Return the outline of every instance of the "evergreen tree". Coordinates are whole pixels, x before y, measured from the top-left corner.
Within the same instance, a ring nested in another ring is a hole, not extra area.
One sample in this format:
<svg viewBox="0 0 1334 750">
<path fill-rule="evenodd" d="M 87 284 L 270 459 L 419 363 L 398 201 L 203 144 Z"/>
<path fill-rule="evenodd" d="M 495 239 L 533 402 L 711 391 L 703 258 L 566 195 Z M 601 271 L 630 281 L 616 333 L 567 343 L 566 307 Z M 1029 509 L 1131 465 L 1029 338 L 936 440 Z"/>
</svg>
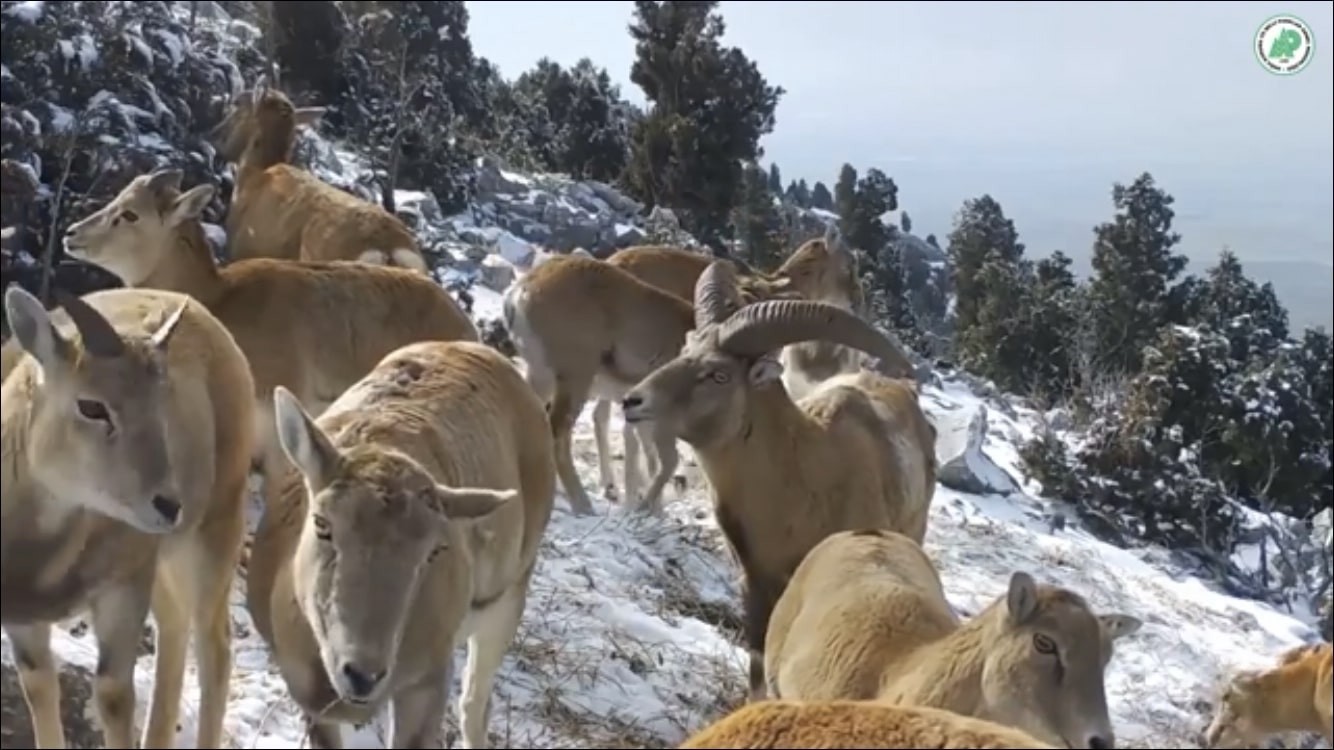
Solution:
<svg viewBox="0 0 1334 750">
<path fill-rule="evenodd" d="M 845 163 L 842 167 L 835 187 L 832 205 L 830 209 L 839 216 L 841 222 L 847 222 L 852 215 L 856 208 L 858 184 L 858 174 L 855 168 Z M 846 224 L 843 229 L 846 233 Z"/>
<path fill-rule="evenodd" d="M 900 218 L 900 227 L 905 234 L 910 234 L 912 230 L 912 223 L 909 215 L 906 211 L 901 213 Z"/>
<path fill-rule="evenodd" d="M 775 108 L 784 91 L 781 87 L 770 86 L 755 64 L 738 48 L 724 46 L 721 40 L 726 28 L 715 1 L 637 0 L 630 33 L 635 42 L 636 56 L 630 79 L 643 90 L 651 109 L 634 129 L 632 158 L 625 177 L 629 190 L 649 206 L 663 205 L 677 210 L 685 227 L 703 242 L 717 245 L 741 193 L 743 164 L 761 157 L 760 138 L 773 129 Z"/>
<path fill-rule="evenodd" d="M 927 244 L 940 250 L 937 238 L 934 234 L 928 234 L 925 240 Z"/>
<path fill-rule="evenodd" d="M 1090 310 L 1098 360 L 1102 367 L 1125 372 L 1138 371 L 1144 346 L 1157 337 L 1160 326 L 1167 322 L 1170 310 L 1169 286 L 1187 265 L 1185 256 L 1173 253 L 1172 248 L 1180 241 L 1180 235 L 1172 231 L 1174 199 L 1155 185 L 1152 176 L 1146 171 L 1130 185 L 1114 184 L 1112 195 L 1117 212 L 1113 220 L 1097 227 L 1092 264 L 1095 272 L 1090 284 Z"/>
<path fill-rule="evenodd" d="M 741 201 L 733 211 L 733 235 L 740 241 L 746 262 L 760 268 L 774 268 L 782 261 L 783 221 L 774 202 L 778 199 L 770 190 L 771 182 L 763 169 L 754 161 L 744 169 Z"/>
<path fill-rule="evenodd" d="M 781 173 L 776 163 L 771 163 L 768 172 L 768 186 L 773 195 L 779 196 L 783 196 L 783 187 Z"/>
<path fill-rule="evenodd" d="M 811 197 L 810 190 L 805 180 L 801 179 L 789 183 L 785 196 L 788 201 L 801 208 L 811 208 Z"/>
<path fill-rule="evenodd" d="M 822 181 L 817 181 L 814 186 L 811 193 L 811 207 L 817 209 L 829 211 L 833 209 L 833 197 L 827 186 Z"/>
<path fill-rule="evenodd" d="M 956 291 L 956 330 L 960 336 L 977 323 L 984 290 L 976 279 L 984 264 L 993 259 L 1007 265 L 1015 264 L 1022 258 L 1024 248 L 1012 221 L 1006 217 L 999 203 L 988 194 L 979 198 L 967 200 L 955 219 L 955 225 L 948 239 L 949 253 L 953 267 L 953 284 Z"/>
</svg>

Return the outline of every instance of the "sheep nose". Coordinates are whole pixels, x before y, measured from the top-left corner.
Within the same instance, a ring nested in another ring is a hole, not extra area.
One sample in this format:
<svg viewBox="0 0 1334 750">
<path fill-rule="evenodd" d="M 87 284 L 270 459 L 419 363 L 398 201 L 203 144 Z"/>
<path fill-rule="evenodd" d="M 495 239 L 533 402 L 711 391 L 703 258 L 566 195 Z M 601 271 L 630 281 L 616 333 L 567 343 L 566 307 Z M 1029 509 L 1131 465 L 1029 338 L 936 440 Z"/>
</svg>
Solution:
<svg viewBox="0 0 1334 750">
<path fill-rule="evenodd" d="M 643 398 L 637 395 L 631 395 L 625 397 L 622 401 L 622 408 L 632 408 L 640 406 L 643 402 Z"/>
<path fill-rule="evenodd" d="M 179 501 L 162 495 L 155 495 L 151 502 L 154 509 L 169 523 L 176 523 L 179 517 L 181 509 L 181 505 Z"/>
<path fill-rule="evenodd" d="M 350 662 L 344 662 L 341 668 L 341 672 L 346 679 L 349 687 L 355 697 L 363 698 L 369 696 L 383 679 L 386 673 L 383 669 L 377 673 L 371 673 Z"/>
<path fill-rule="evenodd" d="M 1087 747 L 1091 750 L 1112 750 L 1115 746 L 1114 738 L 1097 735 L 1092 735 L 1087 740 Z"/>
</svg>

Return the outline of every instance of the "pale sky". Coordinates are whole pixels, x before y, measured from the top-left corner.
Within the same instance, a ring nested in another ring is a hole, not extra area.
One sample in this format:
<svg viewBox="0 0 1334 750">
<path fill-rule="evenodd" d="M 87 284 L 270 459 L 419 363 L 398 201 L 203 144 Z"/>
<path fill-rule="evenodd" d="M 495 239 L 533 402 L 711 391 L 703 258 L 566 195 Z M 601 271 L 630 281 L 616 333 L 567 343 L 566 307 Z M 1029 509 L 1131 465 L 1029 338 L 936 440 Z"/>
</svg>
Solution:
<svg viewBox="0 0 1334 750">
<path fill-rule="evenodd" d="M 761 144 L 785 177 L 833 182 L 842 163 L 881 168 L 899 184 L 901 208 L 912 214 L 915 233 L 945 235 L 962 200 L 988 191 L 1001 202 L 1035 256 L 1060 248 L 1080 260 L 1088 256 L 1092 225 L 1111 216 L 1110 183 L 1129 181 L 1146 169 L 1175 197 L 1183 251 L 1208 261 L 1227 243 L 1244 259 L 1330 261 L 1334 253 L 1334 4 L 1323 2 L 1132 3 L 876 2 L 732 2 L 720 3 L 728 31 L 723 39 L 756 60 L 768 80 L 787 89 L 777 111 L 777 127 Z M 628 80 L 634 47 L 627 31 L 633 2 L 468 1 L 474 47 L 512 78 L 544 55 L 567 65 L 586 55 L 607 69 L 628 99 L 643 104 L 642 92 Z M 1315 31 L 1316 55 L 1305 71 L 1287 78 L 1270 74 L 1255 61 L 1252 37 L 1262 21 L 1277 13 L 1295 13 Z"/>
</svg>

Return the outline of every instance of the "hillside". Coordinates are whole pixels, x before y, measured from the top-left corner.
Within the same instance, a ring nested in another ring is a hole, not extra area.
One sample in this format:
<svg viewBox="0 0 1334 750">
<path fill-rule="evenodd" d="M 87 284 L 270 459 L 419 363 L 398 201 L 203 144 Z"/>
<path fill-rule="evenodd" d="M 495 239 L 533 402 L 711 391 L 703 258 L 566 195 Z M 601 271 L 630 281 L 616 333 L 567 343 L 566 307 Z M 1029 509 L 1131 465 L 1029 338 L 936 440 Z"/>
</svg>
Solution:
<svg viewBox="0 0 1334 750">
<path fill-rule="evenodd" d="M 1073 450 L 1084 438 L 1068 429 L 1057 410 L 1042 411 L 964 372 L 941 372 L 923 391 L 923 405 L 940 432 L 937 453 L 948 470 L 936 491 L 925 549 L 939 567 L 951 604 L 967 617 L 1002 593 L 1013 570 L 1084 593 L 1097 611 L 1132 614 L 1145 622 L 1141 630 L 1120 642 L 1107 674 L 1108 696 L 1121 747 L 1194 747 L 1223 679 L 1239 668 L 1266 665 L 1283 649 L 1318 639 L 1310 614 L 1231 595 L 1166 546 L 1108 544 L 1029 476 L 1019 456 L 1022 445 L 1049 430 Z M 545 540 L 518 638 L 505 661 L 492 699 L 491 730 L 494 747 L 565 748 L 668 748 L 743 700 L 745 655 L 739 643 L 738 572 L 713 518 L 706 480 L 687 445 L 680 443 L 684 492 L 668 491 L 664 519 L 629 516 L 595 496 L 595 516 L 575 518 L 560 498 Z M 171 6 L 174 22 L 135 22 L 100 36 L 120 40 L 154 72 L 114 78 L 96 63 L 102 53 L 89 30 L 67 19 L 49 29 L 45 3 L 32 0 L 2 6 L 7 36 L 21 23 L 43 28 L 54 78 L 36 83 L 6 68 L 4 126 L 7 206 L 61 192 L 40 156 L 74 119 L 104 144 L 105 182 L 63 210 L 77 218 L 138 171 L 167 164 L 187 165 L 186 185 L 231 180 L 201 133 L 221 104 L 211 93 L 254 78 L 242 52 L 257 32 L 212 2 L 194 19 L 186 3 Z M 446 210 L 433 190 L 396 190 L 396 209 L 425 242 L 439 282 L 456 293 L 483 326 L 499 318 L 500 293 L 548 250 L 584 247 L 600 251 L 653 240 L 693 243 L 668 211 L 645 212 L 642 205 L 604 182 L 511 168 L 489 154 L 472 165 L 473 193 L 460 210 Z M 235 667 L 226 730 L 231 748 L 302 748 L 301 720 L 243 605 L 243 575 L 234 594 Z M 97 649 L 83 620 L 76 619 L 57 628 L 54 643 L 63 671 L 66 729 L 71 747 L 100 747 L 89 696 Z M 299 148 L 303 163 L 331 183 L 375 201 L 377 156 L 349 143 L 306 130 Z M 0 698 L 0 748 L 30 747 L 30 727 L 5 637 L 3 694 Z M 945 254 L 906 232 L 897 239 L 899 252 L 933 281 L 947 274 Z M 37 252 L 47 238 L 34 232 L 5 258 L 5 283 L 40 272 Z M 596 487 L 596 460 L 587 407 L 576 433 L 576 458 L 586 487 Z M 190 660 L 179 745 L 193 742 L 197 688 Z M 383 718 L 346 736 L 349 747 L 384 748 L 387 722 Z M 149 695 L 154 658 L 147 652 L 137 666 L 140 723 Z M 97 278 L 64 263 L 56 279 L 76 286 Z M 819 209 L 799 212 L 798 221 L 821 226 L 835 216 Z M 213 206 L 209 236 L 220 249 L 225 236 L 217 221 L 224 206 Z M 6 209 L 5 222 L 44 224 L 23 211 Z M 619 409 L 610 429 L 619 458 Z M 179 80 L 178 91 L 156 86 L 158 80 Z M 1328 511 L 1315 531 L 1329 537 Z M 1282 521 L 1252 519 L 1251 528 Z"/>
</svg>

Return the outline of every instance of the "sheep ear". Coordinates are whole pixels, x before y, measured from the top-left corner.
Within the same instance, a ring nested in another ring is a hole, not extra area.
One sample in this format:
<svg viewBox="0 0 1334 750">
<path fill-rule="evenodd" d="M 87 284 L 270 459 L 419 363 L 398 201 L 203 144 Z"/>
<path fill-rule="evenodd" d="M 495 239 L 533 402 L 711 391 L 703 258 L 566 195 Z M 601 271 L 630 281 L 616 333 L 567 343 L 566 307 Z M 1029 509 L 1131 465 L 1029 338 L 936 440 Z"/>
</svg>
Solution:
<svg viewBox="0 0 1334 750">
<path fill-rule="evenodd" d="M 1011 622 L 1016 625 L 1020 625 L 1026 622 L 1037 612 L 1038 600 L 1036 583 L 1030 574 L 1020 571 L 1015 571 L 1012 576 L 1007 594 L 1007 605 Z"/>
<path fill-rule="evenodd" d="M 473 519 L 485 516 L 499 509 L 507 503 L 519 497 L 520 493 L 512 489 L 499 490 L 488 488 L 454 488 L 438 484 L 435 495 L 438 502 L 436 509 L 446 519 Z"/>
<path fill-rule="evenodd" d="M 166 218 L 166 223 L 171 226 L 177 226 L 189 220 L 199 219 L 207 205 L 212 199 L 216 191 L 212 185 L 205 184 L 197 186 L 181 194 L 173 201 Z"/>
<path fill-rule="evenodd" d="M 55 328 L 49 313 L 39 299 L 16 284 L 5 290 L 4 299 L 5 310 L 15 340 L 23 350 L 34 357 L 45 373 L 64 370 L 73 360 L 73 345 Z"/>
<path fill-rule="evenodd" d="M 295 395 L 282 386 L 276 386 L 273 395 L 275 418 L 279 440 L 284 452 L 310 485 L 316 489 L 325 487 L 332 478 L 339 460 L 338 451 L 321 428 L 317 425 L 304 409 Z"/>
<path fill-rule="evenodd" d="M 327 112 L 327 107 L 302 107 L 294 109 L 294 114 L 295 122 L 299 125 L 312 126 L 318 122 Z"/>
<path fill-rule="evenodd" d="M 771 384 L 778 381 L 781 377 L 784 369 L 776 354 L 768 354 L 757 359 L 749 368 L 747 376 L 752 387 L 759 387 Z"/>
<path fill-rule="evenodd" d="M 1139 631 L 1143 624 L 1142 620 L 1131 615 L 1123 614 L 1106 614 L 1098 617 L 1102 628 L 1109 638 L 1113 641 Z"/>
</svg>

